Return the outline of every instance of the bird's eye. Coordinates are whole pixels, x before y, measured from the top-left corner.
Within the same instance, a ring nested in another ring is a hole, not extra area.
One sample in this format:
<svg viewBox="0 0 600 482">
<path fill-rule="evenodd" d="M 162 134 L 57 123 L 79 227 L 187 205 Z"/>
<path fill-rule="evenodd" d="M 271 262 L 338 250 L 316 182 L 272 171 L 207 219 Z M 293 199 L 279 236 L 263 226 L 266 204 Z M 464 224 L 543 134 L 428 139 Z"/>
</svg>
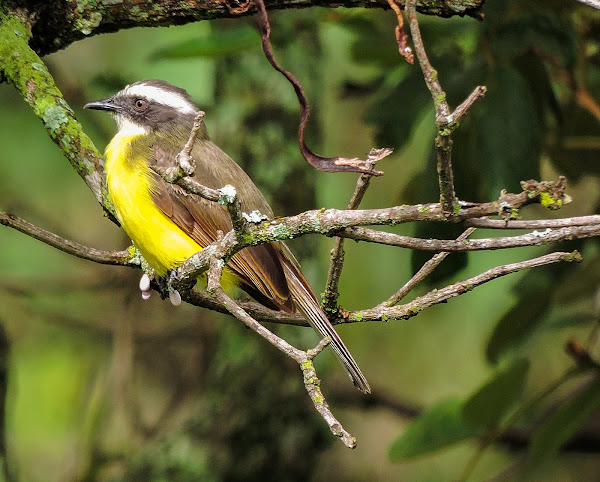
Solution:
<svg viewBox="0 0 600 482">
<path fill-rule="evenodd" d="M 147 106 L 147 101 L 144 99 L 136 99 L 134 104 L 137 110 L 142 110 L 146 108 Z"/>
</svg>

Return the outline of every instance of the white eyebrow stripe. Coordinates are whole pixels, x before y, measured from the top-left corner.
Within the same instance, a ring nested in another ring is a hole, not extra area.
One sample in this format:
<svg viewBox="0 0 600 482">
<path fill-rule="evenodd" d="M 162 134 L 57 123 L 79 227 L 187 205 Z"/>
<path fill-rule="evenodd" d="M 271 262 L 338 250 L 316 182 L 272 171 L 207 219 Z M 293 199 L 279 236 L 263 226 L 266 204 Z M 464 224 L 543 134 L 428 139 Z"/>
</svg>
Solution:
<svg viewBox="0 0 600 482">
<path fill-rule="evenodd" d="M 196 107 L 185 99 L 178 95 L 155 86 L 139 84 L 137 85 L 128 86 L 125 90 L 126 95 L 138 96 L 143 97 L 149 100 L 163 104 L 172 107 L 185 114 L 192 113 L 196 113 Z"/>
</svg>

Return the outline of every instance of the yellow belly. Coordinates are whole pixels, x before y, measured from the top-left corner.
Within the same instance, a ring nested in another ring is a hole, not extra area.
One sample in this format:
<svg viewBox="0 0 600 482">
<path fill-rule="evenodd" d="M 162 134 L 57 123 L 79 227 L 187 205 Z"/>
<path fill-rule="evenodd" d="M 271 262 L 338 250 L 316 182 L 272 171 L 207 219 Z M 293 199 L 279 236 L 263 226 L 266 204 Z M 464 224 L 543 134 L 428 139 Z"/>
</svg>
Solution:
<svg viewBox="0 0 600 482">
<path fill-rule="evenodd" d="M 142 255 L 161 277 L 195 253 L 203 248 L 186 234 L 153 203 L 150 191 L 150 171 L 144 158 L 134 159 L 129 154 L 129 146 L 132 136 L 126 138 L 114 139 L 106 149 L 106 166 L 108 190 L 119 221 Z"/>
</svg>

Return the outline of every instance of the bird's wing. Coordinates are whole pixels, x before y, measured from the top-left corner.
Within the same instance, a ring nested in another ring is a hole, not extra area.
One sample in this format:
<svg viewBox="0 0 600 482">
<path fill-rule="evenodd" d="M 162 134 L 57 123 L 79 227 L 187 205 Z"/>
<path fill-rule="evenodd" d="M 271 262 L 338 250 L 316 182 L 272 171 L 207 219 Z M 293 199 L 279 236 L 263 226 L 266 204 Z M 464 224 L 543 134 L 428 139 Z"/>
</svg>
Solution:
<svg viewBox="0 0 600 482">
<path fill-rule="evenodd" d="M 179 186 L 167 183 L 157 174 L 153 173 L 153 186 L 151 192 L 152 198 L 157 207 L 188 235 L 201 246 L 205 247 L 216 240 L 218 231 L 226 233 L 233 229 L 226 207 L 192 194 L 187 193 Z M 240 287 L 260 302 L 272 308 L 277 308 L 289 312 L 295 312 L 295 306 L 291 298 L 286 278 L 280 260 L 280 246 L 267 244 L 243 249 L 232 257 L 227 266 L 240 280 Z M 227 184 L 229 180 L 219 183 L 212 173 L 203 178 L 209 181 L 206 185 L 214 188 Z M 165 150 L 155 150 L 154 156 L 161 165 L 167 165 L 165 156 L 169 155 Z M 205 184 L 201 173 L 195 177 L 200 183 Z"/>
</svg>

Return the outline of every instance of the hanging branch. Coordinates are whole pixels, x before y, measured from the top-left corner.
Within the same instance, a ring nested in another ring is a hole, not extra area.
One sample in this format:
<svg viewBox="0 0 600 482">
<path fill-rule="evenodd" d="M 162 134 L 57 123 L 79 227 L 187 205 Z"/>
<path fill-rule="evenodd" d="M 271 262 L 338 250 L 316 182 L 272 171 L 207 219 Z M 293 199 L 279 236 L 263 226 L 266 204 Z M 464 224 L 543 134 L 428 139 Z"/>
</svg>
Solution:
<svg viewBox="0 0 600 482">
<path fill-rule="evenodd" d="M 383 171 L 376 171 L 370 168 L 371 164 L 384 158 L 392 153 L 392 149 L 373 149 L 365 161 L 358 158 L 333 157 L 327 158 L 315 154 L 305 143 L 305 129 L 310 116 L 310 108 L 302 84 L 292 73 L 282 68 L 275 59 L 270 40 L 271 31 L 270 24 L 265 5 L 263 0 L 255 0 L 261 32 L 263 49 L 268 60 L 275 70 L 281 73 L 292 85 L 299 101 L 301 119 L 298 134 L 299 149 L 307 162 L 316 169 L 328 172 L 358 172 L 376 176 L 382 175 Z"/>
</svg>

